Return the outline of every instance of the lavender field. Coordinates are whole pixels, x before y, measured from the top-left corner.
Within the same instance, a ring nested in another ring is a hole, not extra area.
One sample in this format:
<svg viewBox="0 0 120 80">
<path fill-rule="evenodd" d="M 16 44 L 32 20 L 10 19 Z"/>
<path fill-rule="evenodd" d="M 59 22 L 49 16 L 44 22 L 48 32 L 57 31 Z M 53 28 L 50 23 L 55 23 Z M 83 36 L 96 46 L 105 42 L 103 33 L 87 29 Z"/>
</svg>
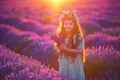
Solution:
<svg viewBox="0 0 120 80">
<path fill-rule="evenodd" d="M 85 42 L 85 47 L 87 55 L 85 65 L 84 63 L 84 68 L 86 80 L 119 80 L 120 78 L 120 23 L 120 10 L 119 12 L 120 6 L 120 1 L 118 0 L 99 0 L 101 1 L 95 0 L 86 0 L 82 1 L 78 0 L 74 1 L 75 0 L 69 0 L 56 2 L 53 0 L 39 1 L 41 0 L 1 0 L 0 3 L 0 80 L 71 80 L 68 78 L 64 77 L 64 78 L 59 75 L 59 64 L 57 60 L 58 58 L 58 53 L 55 48 L 53 40 L 51 40 L 49 32 L 50 33 L 55 34 L 59 24 L 59 20 L 58 19 L 61 12 L 62 11 L 66 9 L 71 8 L 77 10 L 78 15 L 80 15 L 80 19 L 79 21 L 83 31 Z M 50 4 L 52 5 L 47 5 Z"/>
</svg>

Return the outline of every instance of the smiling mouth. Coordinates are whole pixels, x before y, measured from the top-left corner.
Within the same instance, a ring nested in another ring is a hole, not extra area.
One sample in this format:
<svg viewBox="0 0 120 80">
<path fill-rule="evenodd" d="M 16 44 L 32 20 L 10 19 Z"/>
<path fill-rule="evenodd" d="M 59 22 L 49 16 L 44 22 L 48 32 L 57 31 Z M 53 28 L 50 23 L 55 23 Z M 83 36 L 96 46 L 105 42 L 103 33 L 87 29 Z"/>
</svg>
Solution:
<svg viewBox="0 0 120 80">
<path fill-rule="evenodd" d="M 73 29 L 68 29 L 70 28 L 66 29 L 66 31 L 71 31 Z"/>
</svg>

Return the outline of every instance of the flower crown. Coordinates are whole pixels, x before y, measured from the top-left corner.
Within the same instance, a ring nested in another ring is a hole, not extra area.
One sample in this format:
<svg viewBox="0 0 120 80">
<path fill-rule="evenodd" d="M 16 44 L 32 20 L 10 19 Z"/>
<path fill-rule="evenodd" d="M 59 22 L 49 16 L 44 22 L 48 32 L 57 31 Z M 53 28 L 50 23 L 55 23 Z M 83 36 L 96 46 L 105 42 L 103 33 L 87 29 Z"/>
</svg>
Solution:
<svg viewBox="0 0 120 80">
<path fill-rule="evenodd" d="M 60 16 L 59 19 L 59 21 L 63 21 L 61 20 L 66 16 L 72 17 L 77 21 L 79 21 L 79 17 L 76 12 L 76 10 L 72 10 L 70 9 L 68 10 L 64 10 Z"/>
</svg>

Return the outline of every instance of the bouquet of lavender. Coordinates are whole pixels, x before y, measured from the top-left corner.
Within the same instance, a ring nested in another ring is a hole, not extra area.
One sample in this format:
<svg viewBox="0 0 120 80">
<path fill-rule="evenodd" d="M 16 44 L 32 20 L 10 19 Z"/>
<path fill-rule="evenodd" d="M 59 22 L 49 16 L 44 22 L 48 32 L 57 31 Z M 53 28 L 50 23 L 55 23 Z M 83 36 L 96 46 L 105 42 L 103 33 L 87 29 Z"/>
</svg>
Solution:
<svg viewBox="0 0 120 80">
<path fill-rule="evenodd" d="M 63 43 L 63 41 L 61 37 L 56 35 L 57 34 L 53 34 L 49 37 L 58 44 L 58 46 Z"/>
</svg>

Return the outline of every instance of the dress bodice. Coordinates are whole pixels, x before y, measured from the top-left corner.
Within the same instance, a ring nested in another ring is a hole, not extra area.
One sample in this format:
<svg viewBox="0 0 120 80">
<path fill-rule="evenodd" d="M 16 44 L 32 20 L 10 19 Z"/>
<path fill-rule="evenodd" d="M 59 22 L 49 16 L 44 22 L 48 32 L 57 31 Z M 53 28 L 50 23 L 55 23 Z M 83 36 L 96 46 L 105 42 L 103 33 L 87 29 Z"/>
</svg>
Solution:
<svg viewBox="0 0 120 80">
<path fill-rule="evenodd" d="M 74 45 L 77 43 L 78 44 L 76 48 L 81 48 L 83 45 L 82 37 L 79 35 L 78 36 L 78 40 L 80 42 L 77 42 L 76 37 L 77 39 L 77 35 L 75 33 L 73 36 L 73 41 Z M 69 48 L 72 48 L 72 44 L 71 46 L 69 37 L 66 37 L 64 41 L 65 45 Z M 63 54 L 66 56 L 70 56 L 75 57 L 76 55 L 75 54 L 65 53 Z"/>
<path fill-rule="evenodd" d="M 84 45 L 83 40 L 81 35 L 78 35 L 78 42 L 79 40 L 78 45 L 76 48 L 80 48 Z M 64 42 L 68 48 L 72 48 L 72 44 L 71 46 L 69 37 L 66 37 L 64 41 Z M 75 33 L 73 36 L 73 40 L 74 46 L 77 42 L 77 41 L 76 38 L 77 40 L 77 35 Z"/>
</svg>

